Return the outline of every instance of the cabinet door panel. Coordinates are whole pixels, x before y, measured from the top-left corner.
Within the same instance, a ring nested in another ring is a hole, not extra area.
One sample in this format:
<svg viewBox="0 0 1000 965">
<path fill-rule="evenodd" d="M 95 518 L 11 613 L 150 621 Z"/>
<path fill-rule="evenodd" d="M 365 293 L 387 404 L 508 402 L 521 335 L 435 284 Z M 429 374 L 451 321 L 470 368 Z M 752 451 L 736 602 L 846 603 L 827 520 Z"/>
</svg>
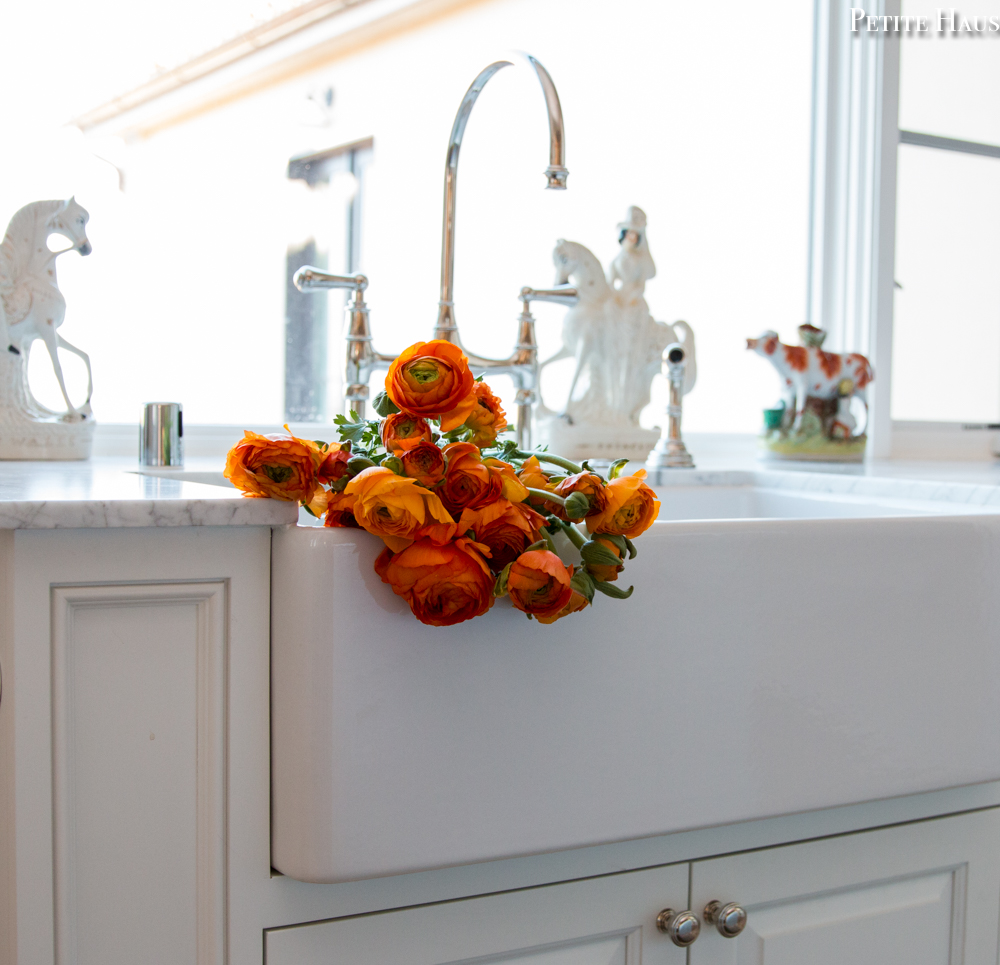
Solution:
<svg viewBox="0 0 1000 965">
<path fill-rule="evenodd" d="M 692 949 L 691 965 L 838 965 L 995 965 L 997 958 L 997 917 L 1000 900 L 1000 814 L 993 810 L 698 862 L 692 871 L 693 909 L 700 911 L 710 900 L 737 901 L 748 911 L 747 927 L 737 939 L 725 939 L 708 925 Z"/>
<path fill-rule="evenodd" d="M 528 965 L 684 965 L 687 955 L 656 929 L 656 915 L 665 907 L 686 908 L 689 868 L 685 864 L 385 913 L 267 931 L 266 956 L 267 965 L 356 965 L 371 962 L 386 965 L 463 965 L 471 962 Z"/>
</svg>

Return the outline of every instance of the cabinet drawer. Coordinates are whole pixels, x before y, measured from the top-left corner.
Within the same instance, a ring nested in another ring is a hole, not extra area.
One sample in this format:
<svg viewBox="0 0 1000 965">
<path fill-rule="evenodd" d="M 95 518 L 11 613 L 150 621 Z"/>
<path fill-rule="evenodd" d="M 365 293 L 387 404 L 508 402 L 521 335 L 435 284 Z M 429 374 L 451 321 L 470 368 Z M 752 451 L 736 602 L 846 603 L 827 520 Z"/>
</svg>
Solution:
<svg viewBox="0 0 1000 965">
<path fill-rule="evenodd" d="M 747 926 L 737 938 L 725 938 L 707 923 L 691 951 L 690 965 L 799 965 L 807 961 L 813 965 L 996 965 L 998 904 L 1000 900 L 1000 809 L 990 810 L 696 862 L 692 865 L 692 909 L 700 914 L 710 901 L 737 902 L 747 911 Z"/>
<path fill-rule="evenodd" d="M 271 965 L 441 965 L 488 957 L 491 963 L 516 962 L 520 965 L 684 965 L 687 951 L 676 947 L 655 926 L 657 914 L 664 908 L 686 909 L 689 865 L 683 864 L 390 912 L 271 930 L 266 933 L 266 962 Z"/>
</svg>

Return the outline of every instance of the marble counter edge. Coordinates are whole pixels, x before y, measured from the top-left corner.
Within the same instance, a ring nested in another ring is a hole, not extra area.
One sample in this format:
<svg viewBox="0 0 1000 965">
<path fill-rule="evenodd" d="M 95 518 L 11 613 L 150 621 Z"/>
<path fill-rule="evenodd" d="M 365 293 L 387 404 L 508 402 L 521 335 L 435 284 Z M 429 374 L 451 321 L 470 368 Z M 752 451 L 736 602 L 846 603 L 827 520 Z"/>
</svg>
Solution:
<svg viewBox="0 0 1000 965">
<path fill-rule="evenodd" d="M 109 528 L 153 528 L 195 526 L 273 526 L 294 524 L 298 517 L 298 506 L 293 503 L 261 499 L 236 499 L 186 498 L 164 499 L 115 499 L 84 500 L 25 500 L 0 502 L 0 529 L 86 529 Z"/>
</svg>

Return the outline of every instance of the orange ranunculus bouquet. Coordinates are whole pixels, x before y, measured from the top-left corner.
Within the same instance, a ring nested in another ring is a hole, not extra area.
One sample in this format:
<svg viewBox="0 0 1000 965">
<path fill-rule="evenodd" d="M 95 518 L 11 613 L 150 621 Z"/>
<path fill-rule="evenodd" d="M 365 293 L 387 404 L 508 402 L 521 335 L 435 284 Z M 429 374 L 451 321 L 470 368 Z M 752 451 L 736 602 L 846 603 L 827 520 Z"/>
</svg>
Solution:
<svg viewBox="0 0 1000 965">
<path fill-rule="evenodd" d="M 225 475 L 248 496 L 296 501 L 327 526 L 362 528 L 386 544 L 374 567 L 384 583 L 407 602 L 419 622 L 447 627 L 486 613 L 498 597 L 507 596 L 513 606 L 545 625 L 587 608 L 599 593 L 620 600 L 632 595 L 616 583 L 627 562 L 637 555 L 632 541 L 652 525 L 660 508 L 654 492 L 645 483 L 645 470 L 621 476 L 626 460 L 615 461 L 603 475 L 585 462 L 580 466 L 547 451 L 521 451 L 513 440 L 500 441 L 508 425 L 499 400 L 485 383 L 475 378 L 461 348 L 447 341 L 415 342 L 393 362 L 373 406 L 380 419 L 336 418 L 339 442 L 323 443 L 285 435 L 263 436 L 250 432 L 228 454 Z M 559 547 L 576 561 L 568 565 L 559 555 Z"/>
</svg>

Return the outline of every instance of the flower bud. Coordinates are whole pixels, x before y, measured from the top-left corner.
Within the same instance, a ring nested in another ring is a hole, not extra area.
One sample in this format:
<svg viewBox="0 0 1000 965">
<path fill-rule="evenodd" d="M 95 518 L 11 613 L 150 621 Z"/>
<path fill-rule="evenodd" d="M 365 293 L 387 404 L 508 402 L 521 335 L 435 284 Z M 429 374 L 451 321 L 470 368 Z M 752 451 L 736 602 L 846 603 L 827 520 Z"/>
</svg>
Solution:
<svg viewBox="0 0 1000 965">
<path fill-rule="evenodd" d="M 402 460 L 397 456 L 390 454 L 381 460 L 380 465 L 385 468 L 387 468 L 397 475 L 404 475 L 404 469 Z"/>
<path fill-rule="evenodd" d="M 384 418 L 401 410 L 394 404 L 385 391 L 381 391 L 375 397 L 372 402 L 372 406 L 374 410 L 379 416 Z"/>
<path fill-rule="evenodd" d="M 587 563 L 602 566 L 618 566 L 622 559 L 604 544 L 591 540 L 584 543 L 580 551 L 583 560 Z"/>
<path fill-rule="evenodd" d="M 584 518 L 590 510 L 590 502 L 587 496 L 581 492 L 575 492 L 567 497 L 563 508 L 568 519 L 573 520 L 579 520 Z"/>
<path fill-rule="evenodd" d="M 348 474 L 352 477 L 363 471 L 364 469 L 372 467 L 376 464 L 365 456 L 356 455 L 349 459 L 347 463 Z"/>
</svg>

